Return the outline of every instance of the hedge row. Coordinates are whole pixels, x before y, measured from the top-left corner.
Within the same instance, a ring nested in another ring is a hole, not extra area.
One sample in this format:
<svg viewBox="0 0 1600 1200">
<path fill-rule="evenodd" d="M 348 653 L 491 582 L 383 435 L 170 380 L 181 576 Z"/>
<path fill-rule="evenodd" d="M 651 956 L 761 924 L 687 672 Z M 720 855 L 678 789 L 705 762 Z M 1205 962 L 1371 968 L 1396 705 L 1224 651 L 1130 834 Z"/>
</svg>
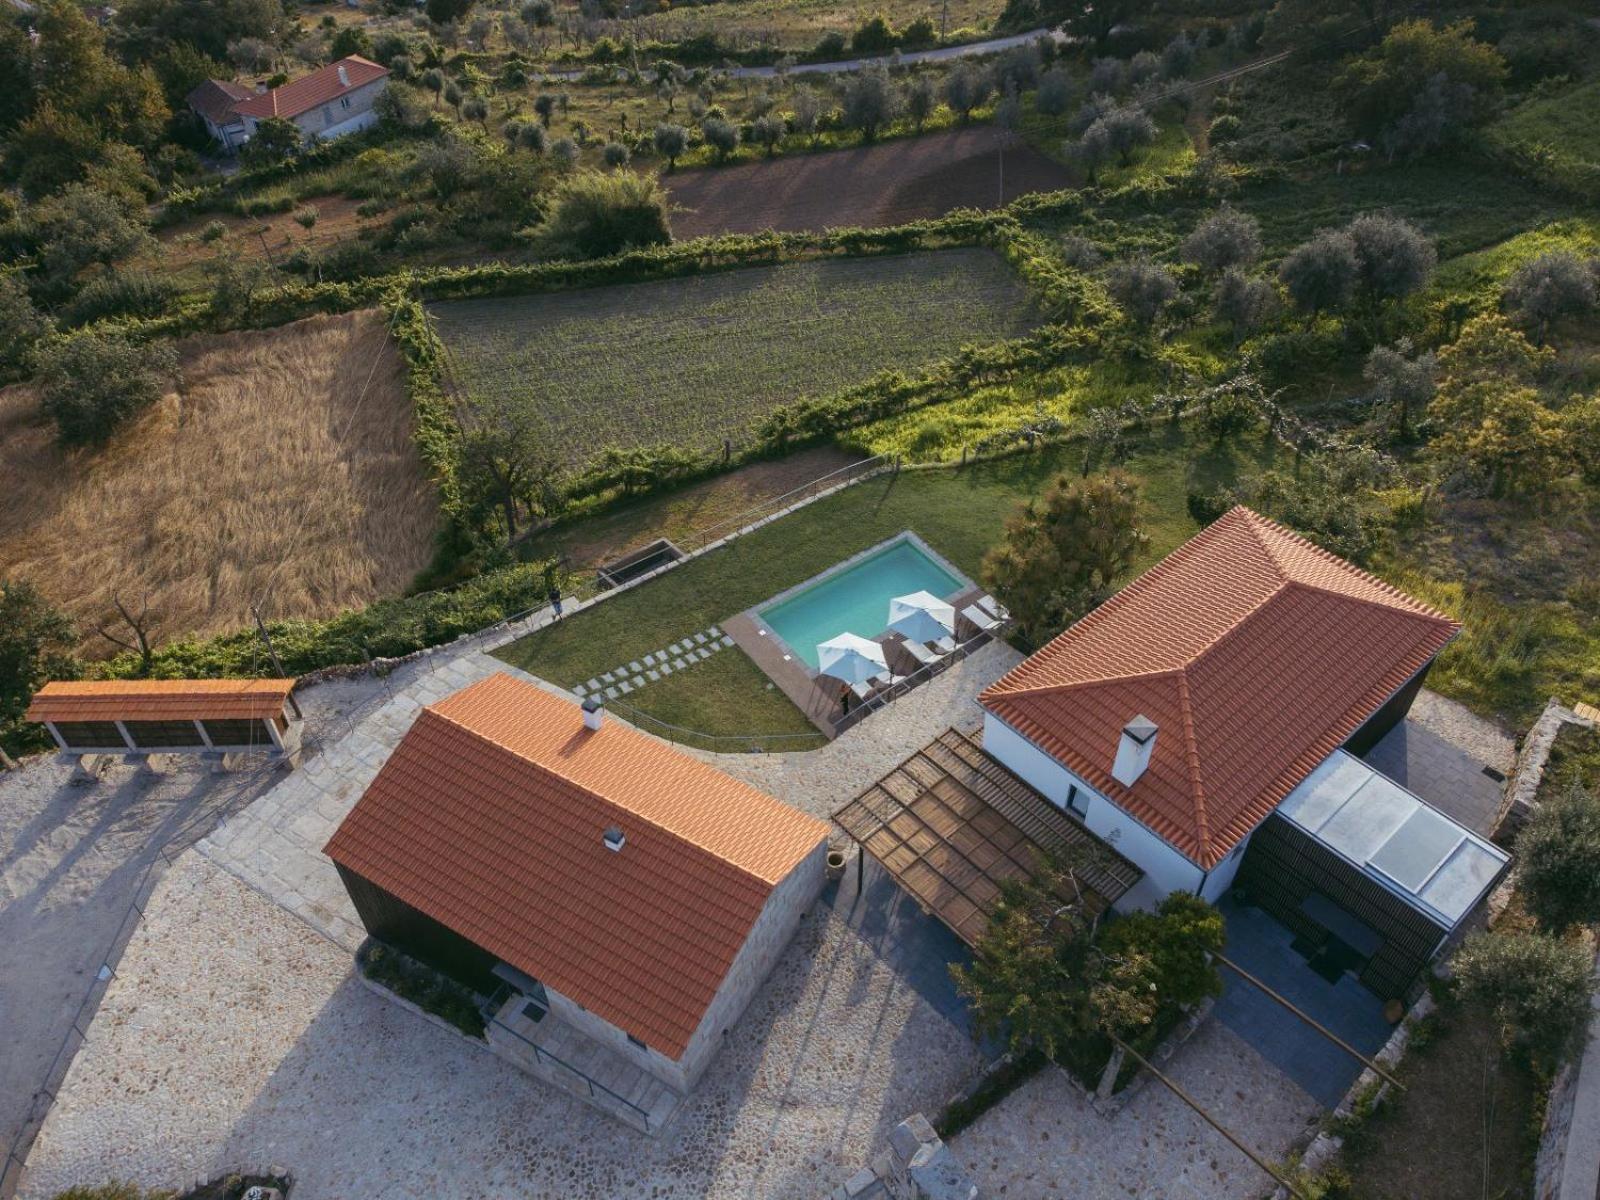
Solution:
<svg viewBox="0 0 1600 1200">
<path fill-rule="evenodd" d="M 471 634 L 543 602 L 545 563 L 508 566 L 475 577 L 453 590 L 378 601 L 364 609 L 348 611 L 323 621 L 294 620 L 269 622 L 267 628 L 286 671 L 294 677 L 326 667 L 363 663 L 375 658 L 395 658 Z M 170 644 L 156 651 L 152 678 L 258 677 L 274 673 L 258 635 L 253 630 Z M 124 654 L 94 669 L 104 678 L 139 678 L 141 662 L 137 654 Z"/>
</svg>

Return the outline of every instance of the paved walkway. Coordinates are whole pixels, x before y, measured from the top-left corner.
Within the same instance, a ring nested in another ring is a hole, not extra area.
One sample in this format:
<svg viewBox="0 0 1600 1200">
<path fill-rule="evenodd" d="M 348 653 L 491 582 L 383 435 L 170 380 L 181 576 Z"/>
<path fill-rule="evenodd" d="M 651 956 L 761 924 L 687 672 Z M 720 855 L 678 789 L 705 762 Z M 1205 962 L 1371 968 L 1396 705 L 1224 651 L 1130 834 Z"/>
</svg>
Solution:
<svg viewBox="0 0 1600 1200">
<path fill-rule="evenodd" d="M 598 694 L 609 700 L 643 688 L 648 684 L 708 658 L 713 654 L 735 644 L 714 625 L 708 628 L 593 678 L 573 688 L 573 694 L 580 698 Z"/>
<path fill-rule="evenodd" d="M 1425 690 L 1419 694 L 1407 719 L 1388 733 L 1363 757 L 1370 765 L 1484 837 L 1490 834 L 1504 795 L 1506 777 L 1515 767 L 1515 742 L 1494 724 L 1477 716 L 1455 702 Z"/>
</svg>

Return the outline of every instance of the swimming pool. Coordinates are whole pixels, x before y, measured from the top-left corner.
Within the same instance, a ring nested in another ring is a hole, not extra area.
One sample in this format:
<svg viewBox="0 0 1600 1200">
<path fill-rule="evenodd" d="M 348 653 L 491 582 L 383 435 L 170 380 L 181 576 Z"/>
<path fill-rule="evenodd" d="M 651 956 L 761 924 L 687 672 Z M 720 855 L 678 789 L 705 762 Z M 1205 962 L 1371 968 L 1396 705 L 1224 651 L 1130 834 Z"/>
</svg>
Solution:
<svg viewBox="0 0 1600 1200">
<path fill-rule="evenodd" d="M 944 599 L 968 586 L 967 581 L 939 561 L 908 535 L 902 535 L 890 543 L 840 567 L 795 592 L 757 609 L 757 615 L 786 643 L 789 649 L 812 668 L 818 668 L 817 645 L 845 632 L 873 639 L 887 627 L 889 600 L 922 589 Z"/>
</svg>

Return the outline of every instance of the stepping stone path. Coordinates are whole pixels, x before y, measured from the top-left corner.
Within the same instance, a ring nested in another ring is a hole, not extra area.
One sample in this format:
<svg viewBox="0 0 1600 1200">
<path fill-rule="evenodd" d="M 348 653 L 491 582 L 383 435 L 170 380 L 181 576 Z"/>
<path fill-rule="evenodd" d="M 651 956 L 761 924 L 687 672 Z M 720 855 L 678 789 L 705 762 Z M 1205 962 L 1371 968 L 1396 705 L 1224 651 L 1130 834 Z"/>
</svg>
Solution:
<svg viewBox="0 0 1600 1200">
<path fill-rule="evenodd" d="M 734 642 L 715 625 L 604 673 L 573 688 L 574 694 L 581 698 L 599 694 L 606 699 L 615 699 L 708 658 L 714 653 L 733 646 Z"/>
</svg>

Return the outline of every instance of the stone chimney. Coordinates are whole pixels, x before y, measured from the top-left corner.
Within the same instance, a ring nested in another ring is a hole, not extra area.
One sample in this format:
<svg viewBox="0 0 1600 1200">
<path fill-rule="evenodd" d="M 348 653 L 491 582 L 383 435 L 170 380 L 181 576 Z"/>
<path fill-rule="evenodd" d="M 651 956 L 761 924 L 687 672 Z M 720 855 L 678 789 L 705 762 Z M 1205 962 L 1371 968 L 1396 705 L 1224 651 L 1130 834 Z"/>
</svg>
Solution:
<svg viewBox="0 0 1600 1200">
<path fill-rule="evenodd" d="M 337 74 L 341 87 L 350 87 L 350 82 L 347 67 L 342 63 L 337 66 Z"/>
<path fill-rule="evenodd" d="M 601 728 L 603 721 L 603 702 L 599 697 L 591 696 L 582 701 L 583 718 L 586 729 L 596 731 Z"/>
<path fill-rule="evenodd" d="M 1141 714 L 1126 724 L 1121 732 L 1112 771 L 1112 777 L 1125 786 L 1130 787 L 1140 778 L 1148 766 L 1154 750 L 1158 728 L 1154 722 Z"/>
<path fill-rule="evenodd" d="M 613 826 L 604 831 L 602 840 L 606 848 L 614 852 L 619 852 L 625 844 L 625 836 L 619 827 Z"/>
</svg>

